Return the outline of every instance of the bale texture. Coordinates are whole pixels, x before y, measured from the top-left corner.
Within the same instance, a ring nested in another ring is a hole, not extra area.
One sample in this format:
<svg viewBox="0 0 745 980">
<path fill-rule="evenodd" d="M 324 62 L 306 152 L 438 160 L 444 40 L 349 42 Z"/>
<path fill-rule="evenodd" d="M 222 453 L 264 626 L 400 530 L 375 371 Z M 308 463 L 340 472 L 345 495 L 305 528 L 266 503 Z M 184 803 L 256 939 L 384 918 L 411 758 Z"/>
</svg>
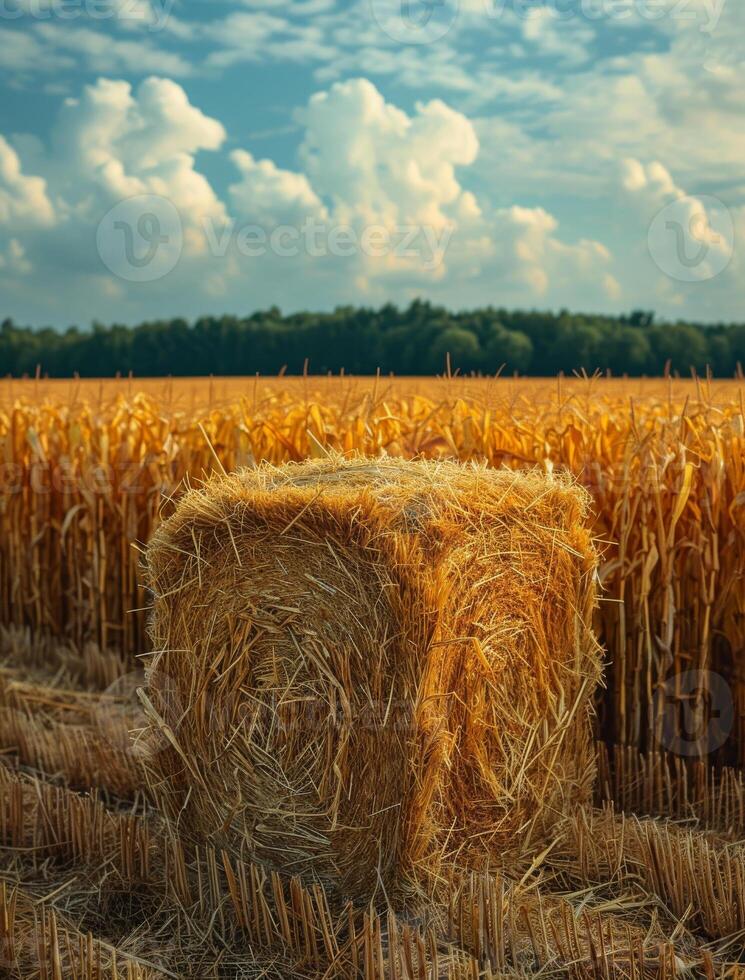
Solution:
<svg viewBox="0 0 745 980">
<path fill-rule="evenodd" d="M 154 600 L 148 710 L 153 728 L 169 747 L 152 755 L 150 787 L 179 831 L 252 859 L 330 883 L 356 899 L 436 884 L 447 868 L 496 868 L 508 854 L 532 855 L 545 845 L 562 814 L 590 800 L 593 773 L 590 704 L 600 673 L 600 654 L 590 626 L 595 601 L 596 555 L 585 524 L 587 495 L 564 479 L 447 463 L 333 458 L 239 472 L 188 491 L 148 545 L 147 569 Z"/>
</svg>

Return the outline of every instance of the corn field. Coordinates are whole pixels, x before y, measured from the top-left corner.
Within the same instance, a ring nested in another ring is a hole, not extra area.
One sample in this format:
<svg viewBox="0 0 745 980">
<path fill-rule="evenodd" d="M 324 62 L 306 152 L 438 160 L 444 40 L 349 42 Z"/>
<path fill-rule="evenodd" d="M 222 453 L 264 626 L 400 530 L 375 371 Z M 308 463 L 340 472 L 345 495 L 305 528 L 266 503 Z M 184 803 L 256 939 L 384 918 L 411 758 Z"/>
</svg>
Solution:
<svg viewBox="0 0 745 980">
<path fill-rule="evenodd" d="M 296 379 L 269 383 L 204 382 L 203 390 L 186 380 L 130 394 L 126 380 L 97 388 L 11 382 L 0 406 L 0 439 L 3 463 L 0 505 L 0 621 L 47 632 L 80 645 L 92 639 L 102 648 L 135 655 L 144 649 L 148 599 L 141 586 L 139 546 L 148 540 L 180 488 L 214 470 L 317 456 L 326 450 L 485 461 L 495 467 L 567 469 L 592 493 L 596 536 L 603 556 L 600 574 L 604 591 L 596 626 L 609 663 L 599 729 L 605 741 L 646 749 L 671 748 L 667 720 L 678 710 L 702 729 L 710 699 L 723 700 L 731 731 L 717 750 L 726 762 L 745 762 L 745 679 L 740 656 L 745 647 L 745 386 L 735 383 L 621 382 L 598 379 L 549 382 L 444 380 L 408 382 Z M 700 745 L 681 747 L 694 756 Z"/>
<path fill-rule="evenodd" d="M 405 379 L 310 378 L 76 382 L 5 381 L 0 395 L 0 975 L 29 980 L 283 977 L 382 980 L 486 980 L 499 977 L 744 977 L 745 917 L 745 547 L 745 383 L 707 380 L 624 381 L 599 378 L 536 380 L 453 378 Z M 184 491 L 216 471 L 321 457 L 331 452 L 484 462 L 493 467 L 568 472 L 590 492 L 601 589 L 594 627 L 605 652 L 605 685 L 596 697 L 597 777 L 595 806 L 565 823 L 540 861 L 514 873 L 481 873 L 449 881 L 450 900 L 409 918 L 384 905 L 361 908 L 320 886 L 179 838 L 154 806 L 143 777 L 148 750 L 132 749 L 131 734 L 145 724 L 132 706 L 152 598 L 143 586 L 142 550 Z"/>
</svg>

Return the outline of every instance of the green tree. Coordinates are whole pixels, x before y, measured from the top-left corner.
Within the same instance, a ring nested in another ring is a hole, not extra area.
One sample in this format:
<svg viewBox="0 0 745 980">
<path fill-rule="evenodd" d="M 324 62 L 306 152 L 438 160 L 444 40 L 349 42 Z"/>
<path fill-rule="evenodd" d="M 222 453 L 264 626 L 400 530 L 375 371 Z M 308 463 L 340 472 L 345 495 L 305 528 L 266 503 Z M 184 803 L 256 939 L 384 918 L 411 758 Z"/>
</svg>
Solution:
<svg viewBox="0 0 745 980">
<path fill-rule="evenodd" d="M 607 350 L 605 366 L 611 370 L 613 374 L 619 375 L 623 374 L 636 375 L 644 373 L 649 367 L 652 348 L 649 339 L 644 331 L 630 326 L 619 326 L 612 331 L 607 343 Z"/>
<path fill-rule="evenodd" d="M 671 369 L 687 376 L 692 368 L 701 374 L 705 371 L 710 359 L 707 338 L 704 332 L 690 324 L 680 322 L 673 324 L 658 324 L 649 332 L 653 353 L 653 359 L 651 367 L 653 373 L 661 373 L 666 362 L 670 361 Z"/>
<path fill-rule="evenodd" d="M 479 369 L 482 362 L 482 354 L 478 339 L 474 333 L 469 330 L 456 326 L 452 326 L 438 333 L 430 349 L 428 359 L 432 373 L 442 373 L 447 370 L 447 359 L 449 354 L 450 368 L 454 373 L 457 369 L 462 373 L 468 373 Z"/>
<path fill-rule="evenodd" d="M 692 366 L 701 373 L 709 364 L 719 377 L 731 376 L 745 361 L 745 324 L 655 323 L 654 314 L 640 310 L 622 317 L 592 316 L 579 313 L 511 310 L 492 306 L 457 313 L 418 299 L 403 310 L 389 303 L 379 309 L 344 306 L 329 312 L 300 312 L 285 316 L 276 306 L 247 316 L 204 316 L 191 323 L 179 318 L 144 322 L 134 327 L 96 323 L 88 331 L 72 326 L 66 330 L 20 326 L 8 317 L 0 325 L 0 374 L 33 375 L 38 366 L 51 376 L 108 376 L 131 371 L 138 376 L 214 374 L 274 374 L 284 368 L 290 373 L 300 373 L 307 358 L 312 372 L 388 373 L 427 374 L 445 371 L 448 352 L 452 370 L 492 374 L 504 363 L 508 371 L 550 376 L 562 371 L 609 369 L 615 374 L 660 374 L 669 359 L 674 370 L 686 375 Z"/>
<path fill-rule="evenodd" d="M 498 322 L 491 326 L 483 346 L 482 369 L 485 373 L 495 373 L 501 365 L 505 364 L 508 371 L 517 371 L 525 374 L 529 369 L 533 355 L 533 345 L 529 337 L 521 331 L 507 329 Z"/>
</svg>

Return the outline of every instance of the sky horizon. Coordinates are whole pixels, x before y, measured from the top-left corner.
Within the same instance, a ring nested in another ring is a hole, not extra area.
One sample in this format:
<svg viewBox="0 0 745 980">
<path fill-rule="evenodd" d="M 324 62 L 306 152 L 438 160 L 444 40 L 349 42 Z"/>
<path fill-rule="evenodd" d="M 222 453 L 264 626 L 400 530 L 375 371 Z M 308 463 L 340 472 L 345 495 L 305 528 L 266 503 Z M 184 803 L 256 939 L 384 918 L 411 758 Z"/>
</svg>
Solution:
<svg viewBox="0 0 745 980">
<path fill-rule="evenodd" d="M 0 319 L 59 326 L 251 312 L 276 305 L 285 312 L 408 303 L 417 296 L 452 309 L 499 306 L 618 314 L 653 309 L 661 320 L 745 321 L 745 278 L 741 244 L 745 230 L 745 6 L 729 0 L 355 0 L 192 0 L 0 0 Z"/>
</svg>

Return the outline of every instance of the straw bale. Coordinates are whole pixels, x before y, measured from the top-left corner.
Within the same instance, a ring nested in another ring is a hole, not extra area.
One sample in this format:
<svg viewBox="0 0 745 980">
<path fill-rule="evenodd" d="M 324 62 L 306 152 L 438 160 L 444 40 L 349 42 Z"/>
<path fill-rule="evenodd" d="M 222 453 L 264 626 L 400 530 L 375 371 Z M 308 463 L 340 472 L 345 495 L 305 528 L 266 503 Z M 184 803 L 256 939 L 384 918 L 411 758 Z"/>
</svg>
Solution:
<svg viewBox="0 0 745 980">
<path fill-rule="evenodd" d="M 201 488 L 188 491 L 151 540 L 147 555 L 148 580 L 153 593 L 152 656 L 145 702 L 153 734 L 169 747 L 151 755 L 149 778 L 152 791 L 178 830 L 249 859 L 331 883 L 349 896 L 391 898 L 414 885 L 433 888 L 443 867 L 493 868 L 512 855 L 533 856 L 545 845 L 561 816 L 590 800 L 594 766 L 590 718 L 592 694 L 600 678 L 601 657 L 589 623 L 595 603 L 596 557 L 586 524 L 586 494 L 565 479 L 440 462 L 349 459 L 335 456 L 306 463 L 262 467 L 212 479 Z"/>
</svg>

